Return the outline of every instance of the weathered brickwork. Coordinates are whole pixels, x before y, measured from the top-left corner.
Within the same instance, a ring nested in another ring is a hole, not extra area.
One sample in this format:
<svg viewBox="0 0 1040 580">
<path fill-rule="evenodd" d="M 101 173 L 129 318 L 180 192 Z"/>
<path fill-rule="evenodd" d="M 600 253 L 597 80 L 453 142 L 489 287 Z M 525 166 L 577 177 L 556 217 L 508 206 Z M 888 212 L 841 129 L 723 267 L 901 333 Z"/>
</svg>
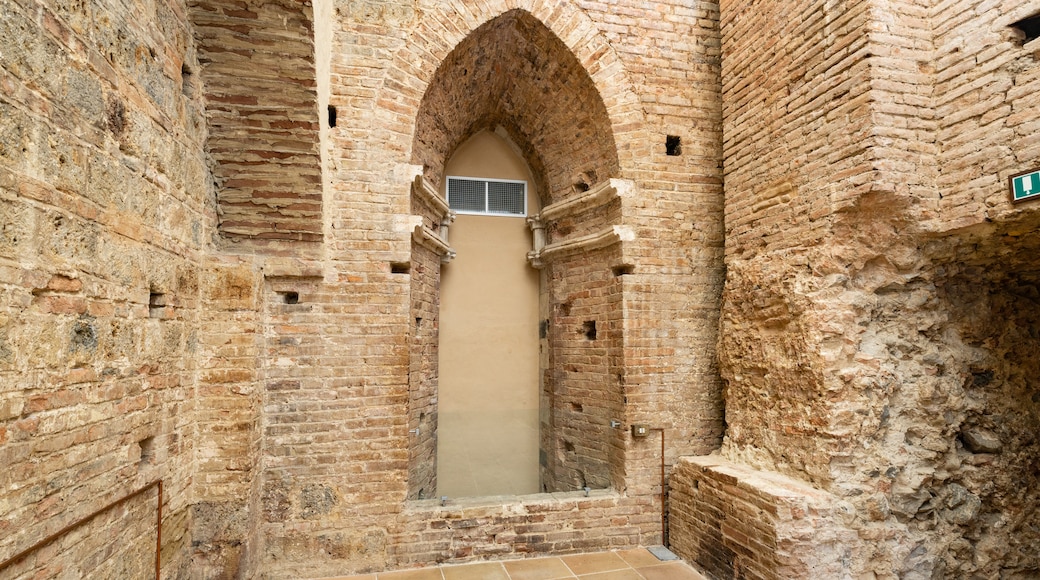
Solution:
<svg viewBox="0 0 1040 580">
<path fill-rule="evenodd" d="M 723 311 L 721 367 L 728 381 L 727 404 L 728 439 L 733 449 L 772 453 L 776 456 L 746 460 L 826 480 L 828 455 L 837 449 L 835 442 L 818 431 L 827 424 L 829 400 L 805 395 L 824 381 L 815 359 L 819 351 L 844 340 L 845 326 L 839 318 L 827 334 L 809 336 L 802 315 L 812 308 L 807 289 L 794 288 L 795 277 L 787 274 L 793 265 L 825 275 L 832 262 L 810 264 L 806 254 L 827 235 L 834 211 L 870 190 L 871 165 L 867 149 L 870 139 L 866 37 L 861 34 L 869 9 L 864 1 L 839 7 L 813 2 L 762 5 L 723 3 L 723 75 L 727 196 L 727 301 Z M 808 41 L 796 51 L 773 51 L 757 39 L 797 37 Z M 792 381 L 776 381 L 779 376 L 790 376 Z"/>
<path fill-rule="evenodd" d="M 1037 67 L 1010 24 L 1032 13 L 1025 3 L 905 2 L 885 4 L 730 2 L 722 2 L 724 140 L 727 198 L 727 279 L 720 351 L 721 370 L 726 381 L 727 433 L 724 457 L 798 477 L 848 502 L 855 515 L 849 521 L 859 540 L 848 544 L 852 572 L 881 578 L 1034 575 L 1036 563 L 1033 501 L 1023 490 L 1035 488 L 1035 476 L 1022 467 L 1040 453 L 1034 438 L 1019 433 L 1036 431 L 1035 393 L 1018 378 L 1033 367 L 1016 349 L 1033 342 L 1035 323 L 1029 314 L 1036 268 L 1034 244 L 1019 233 L 1036 229 L 1037 210 L 1008 202 L 1007 177 L 1037 165 L 1035 147 L 1028 136 Z M 799 38 L 788 50 L 768 49 L 762 38 Z"/>
<path fill-rule="evenodd" d="M 371 283 L 324 283 L 321 278 L 271 281 L 273 293 L 298 292 L 298 302 L 293 305 L 268 294 L 265 325 L 263 489 L 262 494 L 264 569 L 291 575 L 313 567 L 325 575 L 356 566 L 383 567 L 388 518 L 406 498 L 409 453 L 407 427 L 408 380 L 408 274 L 386 274 L 385 278 Z M 370 320 L 382 315 L 382 325 Z"/>
<path fill-rule="evenodd" d="M 450 245 L 450 226 L 455 217 L 441 193 L 433 191 L 441 203 L 429 198 L 433 186 L 423 180 L 421 168 L 416 167 L 418 181 L 413 181 L 410 204 L 413 238 L 410 261 L 390 266 L 402 270 L 407 270 L 410 276 L 410 299 L 408 429 L 410 437 L 409 450 L 408 499 L 414 500 L 432 497 L 437 494 L 437 476 L 439 353 L 440 302 L 439 295 L 442 262 L 452 260 Z M 441 243 L 432 247 L 414 239 L 425 230 L 436 237 Z"/>
<path fill-rule="evenodd" d="M 549 266 L 548 279 L 551 305 L 548 336 L 549 360 L 544 386 L 550 399 L 548 428 L 543 427 L 544 450 L 548 456 L 543 475 L 543 485 L 547 491 L 566 491 L 587 487 L 598 489 L 623 486 L 622 467 L 623 456 L 617 448 L 625 434 L 622 428 L 611 428 L 611 420 L 617 420 L 623 413 L 620 376 L 624 373 L 620 363 L 622 357 L 620 281 L 606 265 L 619 262 L 616 250 L 606 249 L 560 258 Z"/>
<path fill-rule="evenodd" d="M 854 542 L 854 533 L 844 525 L 848 509 L 834 497 L 802 482 L 774 473 L 756 471 L 744 466 L 713 457 L 680 460 L 670 480 L 670 534 L 673 550 L 714 578 L 774 579 L 797 578 L 840 578 L 849 576 L 850 556 L 848 546 Z"/>
<path fill-rule="evenodd" d="M 928 225 L 928 230 L 940 232 L 979 224 L 987 217 L 994 220 L 1015 220 L 1028 211 L 1006 203 L 1007 176 L 1034 168 L 1040 155 L 1035 135 L 1040 104 L 1033 96 L 1040 74 L 1035 57 L 1035 42 L 1023 47 L 1024 37 L 1010 25 L 1035 13 L 1036 7 L 1027 2 L 1013 1 L 991 6 L 979 1 L 937 6 L 932 17 L 934 40 L 933 74 L 936 135 L 940 159 L 938 185 L 942 196 L 937 205 L 940 212 Z"/>
<path fill-rule="evenodd" d="M 1038 41 L 1012 25 L 1039 10 L 1025 0 L 748 0 L 603 3 L 583 0 L 322 0 L 317 2 L 0 0 L 0 464 L 0 560 L 157 478 L 163 479 L 163 578 L 320 577 L 429 564 L 630 547 L 662 542 L 662 510 L 669 510 L 670 544 L 708 574 L 720 578 L 1027 578 L 1040 574 L 1037 363 L 1040 205 L 1008 201 L 1008 176 L 1040 166 Z M 435 500 L 436 465 L 440 268 L 451 256 L 445 211 L 419 184 L 442 185 L 445 163 L 459 145 L 484 128 L 508 135 L 534 173 L 548 243 L 536 260 L 542 269 L 541 409 L 542 495 Z M 151 574 L 157 497 L 151 489 L 18 562 L 0 577 L 142 577 Z M 630 435 L 633 423 L 650 428 L 647 439 Z"/>
<path fill-rule="evenodd" d="M 229 561 L 248 569 L 245 538 L 256 528 L 259 473 L 261 390 L 260 384 L 263 337 L 259 310 L 262 304 L 261 275 L 252 259 L 228 258 L 207 260 L 201 275 L 200 293 L 204 308 L 200 329 L 196 424 L 198 429 L 194 481 L 193 564 L 205 576 L 220 576 Z"/>
<path fill-rule="evenodd" d="M 339 5 L 331 67 L 330 103 L 340 111 L 338 125 L 329 132 L 333 177 L 325 215 L 331 223 L 326 274 L 345 285 L 342 298 L 358 308 L 348 320 L 321 295 L 313 302 L 326 326 L 337 319 L 365 334 L 355 351 L 340 349 L 334 356 L 344 370 L 312 369 L 304 357 L 279 357 L 300 361 L 285 371 L 301 377 L 315 371 L 330 377 L 352 372 L 353 388 L 335 387 L 345 401 L 369 392 L 384 402 L 328 414 L 339 422 L 313 425 L 314 438 L 325 432 L 371 446 L 380 459 L 346 450 L 319 469 L 299 444 L 266 459 L 265 498 L 285 497 L 283 516 L 265 525 L 265 568 L 277 576 L 290 570 L 329 573 L 442 560 L 444 552 L 419 550 L 404 560 L 409 536 L 387 531 L 386 515 L 400 513 L 404 497 L 417 497 L 419 487 L 408 476 L 423 478 L 428 453 L 412 433 L 435 384 L 434 335 L 412 335 L 419 313 L 434 311 L 426 296 L 438 286 L 432 258 L 412 242 L 412 214 L 434 229 L 437 215 L 411 195 L 414 167 L 420 166 L 427 181 L 437 184 L 446 155 L 473 130 L 501 125 L 521 147 L 547 195 L 543 206 L 612 176 L 638 175 L 649 193 L 630 196 L 563 227 L 551 224 L 550 243 L 591 232 L 602 225 L 633 225 L 646 237 L 587 255 L 562 257 L 549 267 L 561 282 L 546 291 L 559 298 L 550 312 L 570 300 L 577 310 L 550 319 L 550 359 L 570 360 L 571 372 L 549 363 L 554 392 L 552 428 L 572 438 L 553 442 L 572 462 L 558 487 L 574 489 L 583 483 L 624 489 L 642 506 L 637 533 L 626 535 L 624 543 L 644 542 L 660 533 L 659 456 L 655 442 L 631 443 L 625 429 L 610 429 L 610 421 L 635 412 L 649 424 L 675 430 L 668 457 L 710 450 L 721 433 L 717 379 L 694 388 L 692 376 L 712 377 L 713 309 L 686 311 L 690 303 L 709 305 L 718 289 L 721 239 L 716 212 L 720 210 L 717 117 L 698 134 L 670 127 L 656 136 L 641 114 L 638 97 L 616 52 L 604 42 L 591 15 L 568 3 L 536 3 L 513 12 L 474 5 L 354 3 Z M 716 90 L 718 48 L 710 3 L 696 26 L 707 39 L 682 46 L 692 52 L 703 51 L 698 70 L 706 91 Z M 660 78 L 645 71 L 660 99 L 691 99 L 689 77 Z M 661 250 L 656 243 L 710 235 L 714 250 Z M 303 511 L 304 480 L 330 498 L 327 513 Z M 665 155 L 665 133 L 681 132 L 689 158 Z M 587 548 L 615 545 L 592 529 L 569 532 Z M 483 539 L 463 535 L 454 541 L 459 554 L 471 553 Z M 519 44 L 524 50 L 499 52 L 495 34 Z M 578 132 L 562 130 L 573 115 L 588 116 Z M 468 89 L 481 84 L 504 87 L 503 95 Z M 681 322 L 691 317 L 705 321 L 698 334 Z M 335 558 L 321 563 L 310 555 L 321 548 Z M 353 418 L 374 428 L 343 431 Z M 596 320 L 597 339 L 586 337 L 584 324 Z M 671 386 L 702 393 L 700 401 L 686 397 Z M 674 23 L 676 41 L 692 28 Z M 683 361 L 663 363 L 658 358 L 675 353 Z M 626 303 L 643 323 L 626 318 Z M 406 512 L 402 530 L 417 525 Z M 675 199 L 676 187 L 696 194 Z M 522 71 L 506 79 L 496 70 Z M 282 414 L 273 407 L 264 412 L 273 419 Z M 317 400 L 312 414 L 330 406 Z M 322 379 L 324 397 L 333 378 Z M 587 476 L 574 469 L 585 460 Z M 697 334 L 696 345 L 682 340 Z M 634 348 L 626 351 L 628 332 Z"/>
<path fill-rule="evenodd" d="M 587 186 L 618 175 L 617 152 L 604 104 L 592 80 L 573 54 L 552 31 L 525 11 L 515 10 L 497 18 L 475 30 L 453 49 L 438 68 L 434 79 L 422 97 L 422 106 L 416 122 L 413 162 L 424 165 L 424 174 L 431 183 L 441 183 L 443 165 L 458 146 L 477 130 L 503 125 L 531 163 L 532 170 L 544 181 L 537 188 L 544 193 L 543 207 L 571 192 L 577 179 L 584 173 Z"/>
<path fill-rule="evenodd" d="M 313 12 L 310 1 L 255 2 L 195 0 L 189 2 L 191 20 L 197 41 L 201 70 L 186 68 L 182 74 L 194 76 L 204 88 L 209 135 L 206 148 L 213 161 L 213 177 L 218 186 L 219 226 L 222 234 L 236 240 L 283 240 L 320 241 L 322 237 L 322 174 L 318 148 L 319 128 L 315 67 Z"/>
<path fill-rule="evenodd" d="M 209 199 L 204 155 L 205 124 L 197 91 L 183 85 L 182 66 L 198 67 L 183 4 L 128 2 L 61 3 L 13 0 L 0 3 L 0 238 L 0 462 L 0 556 L 2 560 L 160 477 L 164 482 L 163 565 L 166 575 L 186 577 L 190 561 L 191 491 L 195 446 L 195 389 L 200 325 L 200 255 L 215 218 Z M 54 577 L 142 577 L 154 570 L 157 494 L 153 487 L 0 573 L 5 578 Z"/>
<path fill-rule="evenodd" d="M 413 244 L 412 260 L 409 265 L 411 281 L 411 317 L 412 324 L 409 335 L 409 393 L 408 410 L 409 452 L 408 499 L 420 499 L 432 497 L 436 494 L 437 474 L 436 454 L 437 448 L 437 396 L 439 320 L 438 297 L 441 256 L 429 249 Z"/>
<path fill-rule="evenodd" d="M 513 558 L 540 553 L 578 553 L 593 550 L 622 548 L 644 544 L 659 531 L 659 513 L 649 498 L 622 497 L 612 492 L 600 490 L 589 493 L 577 492 L 494 498 L 480 498 L 454 501 L 443 507 L 437 500 L 410 504 L 401 514 L 390 552 L 395 566 L 402 567 L 431 562 L 464 561 Z"/>
</svg>

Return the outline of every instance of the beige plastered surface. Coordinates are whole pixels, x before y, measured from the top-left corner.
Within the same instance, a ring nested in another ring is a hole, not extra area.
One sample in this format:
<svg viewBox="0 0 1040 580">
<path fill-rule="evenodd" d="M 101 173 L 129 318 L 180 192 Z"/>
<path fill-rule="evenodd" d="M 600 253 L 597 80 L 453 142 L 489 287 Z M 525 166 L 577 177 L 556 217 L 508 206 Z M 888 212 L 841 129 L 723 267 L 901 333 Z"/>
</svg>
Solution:
<svg viewBox="0 0 1040 580">
<path fill-rule="evenodd" d="M 450 229 L 450 243 L 457 252 L 456 259 L 442 267 L 439 362 L 438 453 L 438 495 L 457 497 L 535 493 L 540 491 L 538 468 L 539 274 L 525 259 L 531 247 L 531 234 L 524 218 L 508 216 L 460 215 Z M 490 132 L 479 133 L 460 146 L 447 165 L 446 175 L 528 181 L 528 214 L 537 212 L 537 198 L 529 168 L 505 140 Z"/>
</svg>

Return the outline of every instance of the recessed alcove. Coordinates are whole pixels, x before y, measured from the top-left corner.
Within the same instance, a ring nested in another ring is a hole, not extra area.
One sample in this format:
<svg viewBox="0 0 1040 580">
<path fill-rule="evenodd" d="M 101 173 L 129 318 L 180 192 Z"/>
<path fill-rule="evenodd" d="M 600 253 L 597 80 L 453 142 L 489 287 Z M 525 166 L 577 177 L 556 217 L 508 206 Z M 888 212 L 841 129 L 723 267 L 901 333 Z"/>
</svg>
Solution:
<svg viewBox="0 0 1040 580">
<path fill-rule="evenodd" d="M 523 379 L 524 389 L 509 387 L 507 396 L 490 397 L 504 403 L 523 390 L 534 398 L 513 401 L 516 412 L 523 408 L 525 432 L 534 437 L 528 452 L 496 451 L 484 464 L 492 465 L 505 456 L 530 457 L 531 489 L 551 492 L 612 487 L 621 472 L 619 442 L 607 418 L 621 415 L 622 396 L 610 366 L 620 342 L 616 325 L 597 326 L 599 319 L 618 318 L 620 303 L 607 298 L 616 279 L 610 266 L 619 262 L 618 247 L 628 235 L 618 231 L 620 201 L 611 179 L 618 175 L 617 152 L 609 118 L 598 90 L 573 53 L 546 26 L 524 10 L 511 10 L 477 28 L 444 59 L 425 93 L 417 119 L 412 163 L 423 168 L 422 179 L 443 193 L 447 176 L 519 179 L 528 181 L 530 227 L 521 219 L 493 216 L 495 231 L 519 225 L 521 274 L 533 284 L 534 294 L 523 301 L 530 305 L 524 350 L 530 350 L 531 372 L 500 369 L 499 376 Z M 453 440 L 451 390 L 476 362 L 463 364 L 456 370 L 444 357 L 455 348 L 457 324 L 444 313 L 462 308 L 444 300 L 459 287 L 468 260 L 493 244 L 471 246 L 466 240 L 477 216 L 459 215 L 451 225 L 450 242 L 453 259 L 435 268 L 433 244 L 413 243 L 413 274 L 413 316 L 436 321 L 413 333 L 411 368 L 427 370 L 410 373 L 410 429 L 417 429 L 419 413 L 433 418 L 441 447 Z M 529 176 L 463 175 L 449 163 L 474 138 L 499 140 L 527 169 Z M 430 493 L 432 481 L 422 465 L 432 457 L 442 462 L 442 453 L 432 454 L 421 432 L 410 444 L 409 498 Z M 436 232 L 444 210 L 421 195 L 412 195 L 412 214 L 421 217 L 424 231 Z M 423 311 L 425 296 L 436 291 L 440 312 Z M 487 334 L 504 326 L 498 322 L 483 327 L 484 343 L 501 342 Z M 495 440 L 491 432 L 479 431 L 466 439 Z M 438 466 L 437 485 L 453 473 Z M 431 364 L 430 347 L 439 352 L 439 364 Z M 489 422 L 489 431 L 513 420 Z M 514 259 L 511 253 L 501 253 L 501 263 Z M 528 440 L 526 435 L 504 437 L 511 441 Z M 532 245 L 532 237 L 542 236 L 542 246 Z M 495 320 L 513 307 L 502 306 Z M 487 400 L 487 394 L 469 400 Z"/>
</svg>

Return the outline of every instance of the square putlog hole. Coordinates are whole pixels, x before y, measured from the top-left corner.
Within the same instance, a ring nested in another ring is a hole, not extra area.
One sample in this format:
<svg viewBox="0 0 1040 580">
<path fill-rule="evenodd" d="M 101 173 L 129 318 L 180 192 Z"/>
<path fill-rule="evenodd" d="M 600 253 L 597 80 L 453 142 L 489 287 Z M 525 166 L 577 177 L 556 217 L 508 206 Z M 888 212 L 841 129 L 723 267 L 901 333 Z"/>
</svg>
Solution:
<svg viewBox="0 0 1040 580">
<path fill-rule="evenodd" d="M 669 156 L 680 156 L 682 153 L 681 136 L 668 135 L 666 138 L 666 154 Z"/>
<path fill-rule="evenodd" d="M 1010 27 L 1016 30 L 1022 37 L 1021 44 L 1025 44 L 1040 37 L 1040 12 L 1011 24 Z"/>
<path fill-rule="evenodd" d="M 285 291 L 283 292 L 279 292 L 282 298 L 284 304 L 292 305 L 299 304 L 300 300 L 299 293 L 295 291 Z"/>
<path fill-rule="evenodd" d="M 582 331 L 587 340 L 596 340 L 597 334 L 596 321 L 592 320 L 590 321 L 585 321 L 583 324 Z"/>
<path fill-rule="evenodd" d="M 148 306 L 150 318 L 163 318 L 166 310 L 167 302 L 164 293 L 152 292 L 149 295 L 149 301 Z"/>
<path fill-rule="evenodd" d="M 141 467 L 155 463 L 155 440 L 154 436 L 150 436 L 143 439 L 138 442 L 140 459 L 138 466 Z"/>
</svg>

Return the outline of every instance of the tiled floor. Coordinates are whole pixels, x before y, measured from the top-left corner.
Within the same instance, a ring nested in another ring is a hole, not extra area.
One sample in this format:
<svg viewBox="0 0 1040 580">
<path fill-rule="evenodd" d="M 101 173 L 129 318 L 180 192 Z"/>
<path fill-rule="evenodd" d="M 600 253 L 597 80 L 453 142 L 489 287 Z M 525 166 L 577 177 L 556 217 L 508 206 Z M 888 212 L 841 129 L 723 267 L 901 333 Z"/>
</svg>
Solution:
<svg viewBox="0 0 1040 580">
<path fill-rule="evenodd" d="M 579 578 L 586 580 L 707 580 L 703 576 L 681 561 L 662 562 L 645 549 L 629 550 L 509 561 L 454 565 L 344 577 L 338 577 L 333 580 L 550 580 Z"/>
</svg>

